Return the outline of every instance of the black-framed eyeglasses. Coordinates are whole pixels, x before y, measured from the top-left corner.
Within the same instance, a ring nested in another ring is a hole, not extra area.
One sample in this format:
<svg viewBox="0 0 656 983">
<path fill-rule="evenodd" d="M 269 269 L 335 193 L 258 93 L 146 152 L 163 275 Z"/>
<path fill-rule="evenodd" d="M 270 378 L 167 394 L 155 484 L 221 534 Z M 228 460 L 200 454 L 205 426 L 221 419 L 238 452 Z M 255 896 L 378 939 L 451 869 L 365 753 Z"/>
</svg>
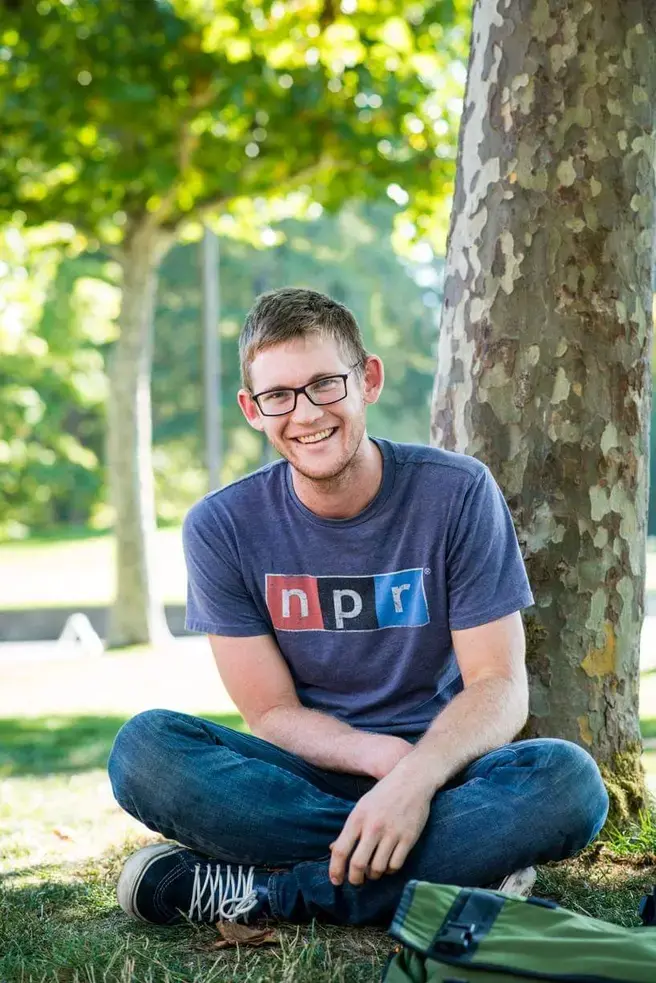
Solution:
<svg viewBox="0 0 656 983">
<path fill-rule="evenodd" d="M 347 377 L 362 363 L 361 359 L 351 367 L 347 373 L 328 376 L 319 379 L 304 386 L 293 388 L 281 388 L 264 391 L 251 396 L 263 415 L 270 416 L 279 416 L 295 411 L 299 394 L 304 393 L 313 405 L 327 405 L 343 400 L 347 394 Z"/>
</svg>

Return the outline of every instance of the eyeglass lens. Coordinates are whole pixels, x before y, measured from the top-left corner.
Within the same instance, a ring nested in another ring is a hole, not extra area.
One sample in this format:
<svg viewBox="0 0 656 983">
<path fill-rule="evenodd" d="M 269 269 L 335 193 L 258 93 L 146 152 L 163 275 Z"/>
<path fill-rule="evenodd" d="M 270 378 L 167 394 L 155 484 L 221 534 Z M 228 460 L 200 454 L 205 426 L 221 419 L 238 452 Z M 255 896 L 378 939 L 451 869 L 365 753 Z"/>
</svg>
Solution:
<svg viewBox="0 0 656 983">
<path fill-rule="evenodd" d="M 345 397 L 346 393 L 346 384 L 344 379 L 340 376 L 321 379 L 308 385 L 305 390 L 312 402 L 319 405 L 334 402 Z M 282 389 L 276 391 L 268 392 L 259 396 L 260 407 L 263 413 L 271 415 L 282 414 L 288 412 L 294 408 L 296 395 L 293 389 Z"/>
</svg>

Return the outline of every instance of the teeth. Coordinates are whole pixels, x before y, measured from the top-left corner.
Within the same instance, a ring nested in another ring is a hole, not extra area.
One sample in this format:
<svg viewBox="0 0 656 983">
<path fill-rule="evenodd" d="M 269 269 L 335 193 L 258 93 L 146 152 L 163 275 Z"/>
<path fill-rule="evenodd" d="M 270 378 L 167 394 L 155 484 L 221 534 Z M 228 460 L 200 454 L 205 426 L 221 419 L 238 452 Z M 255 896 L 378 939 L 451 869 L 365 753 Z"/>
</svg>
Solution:
<svg viewBox="0 0 656 983">
<path fill-rule="evenodd" d="M 300 442 L 305 443 L 310 443 L 317 442 L 329 436 L 332 432 L 332 428 L 330 428 L 312 435 L 298 438 Z"/>
</svg>

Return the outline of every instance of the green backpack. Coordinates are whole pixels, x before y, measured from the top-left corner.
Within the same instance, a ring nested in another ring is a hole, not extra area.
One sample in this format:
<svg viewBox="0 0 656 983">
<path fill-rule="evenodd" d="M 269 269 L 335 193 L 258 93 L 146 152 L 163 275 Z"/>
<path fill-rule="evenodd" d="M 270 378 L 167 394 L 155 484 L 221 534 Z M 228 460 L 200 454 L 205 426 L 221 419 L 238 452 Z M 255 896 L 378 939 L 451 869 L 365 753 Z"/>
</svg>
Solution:
<svg viewBox="0 0 656 983">
<path fill-rule="evenodd" d="M 559 981 L 563 983 L 656 983 L 656 933 L 646 928 L 625 928 L 561 908 L 552 902 L 536 898 L 525 899 L 489 890 L 415 881 L 407 883 L 389 933 L 402 944 L 390 957 L 383 975 L 384 983 L 517 983 L 522 980 Z M 649 897 L 643 901 L 643 921 L 647 922 L 645 906 L 653 908 L 655 899 Z"/>
</svg>

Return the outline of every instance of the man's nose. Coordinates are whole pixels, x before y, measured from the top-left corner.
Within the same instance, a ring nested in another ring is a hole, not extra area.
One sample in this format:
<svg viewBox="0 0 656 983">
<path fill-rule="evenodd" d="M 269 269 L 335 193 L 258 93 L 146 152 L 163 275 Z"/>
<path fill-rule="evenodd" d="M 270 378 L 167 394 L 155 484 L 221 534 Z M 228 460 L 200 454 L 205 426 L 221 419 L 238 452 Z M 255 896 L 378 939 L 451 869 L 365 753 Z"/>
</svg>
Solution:
<svg viewBox="0 0 656 983">
<path fill-rule="evenodd" d="M 298 393 L 297 402 L 295 409 L 292 414 L 292 418 L 296 423 L 305 422 L 313 422 L 317 420 L 322 416 L 324 411 L 322 406 L 317 406 L 312 403 L 305 393 Z"/>
</svg>

